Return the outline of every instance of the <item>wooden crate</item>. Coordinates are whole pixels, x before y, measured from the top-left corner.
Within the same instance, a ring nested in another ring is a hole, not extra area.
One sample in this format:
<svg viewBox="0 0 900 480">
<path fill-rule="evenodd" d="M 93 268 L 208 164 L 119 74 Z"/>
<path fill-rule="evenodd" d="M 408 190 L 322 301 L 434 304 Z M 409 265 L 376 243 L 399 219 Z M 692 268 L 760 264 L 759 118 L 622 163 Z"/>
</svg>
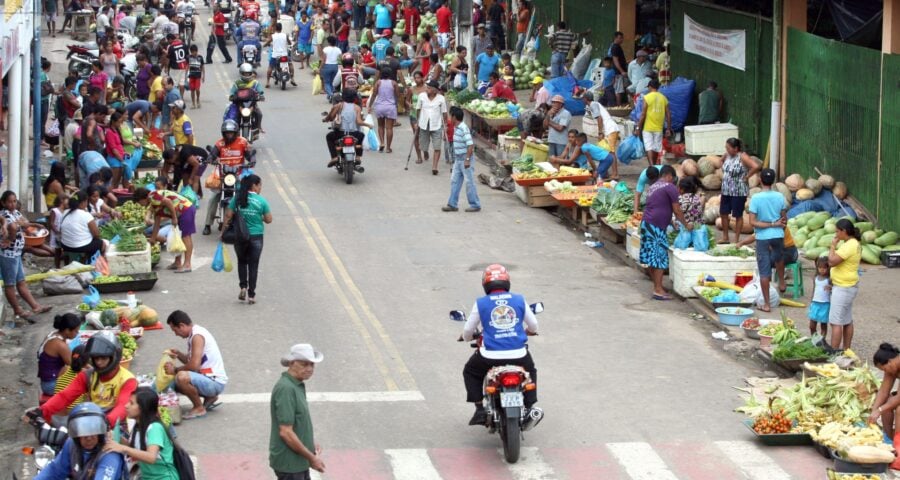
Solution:
<svg viewBox="0 0 900 480">
<path fill-rule="evenodd" d="M 534 186 L 524 187 L 526 191 L 526 204 L 530 207 L 539 208 L 554 207 L 559 205 L 558 201 L 552 197 L 550 193 L 542 186 Z"/>
</svg>

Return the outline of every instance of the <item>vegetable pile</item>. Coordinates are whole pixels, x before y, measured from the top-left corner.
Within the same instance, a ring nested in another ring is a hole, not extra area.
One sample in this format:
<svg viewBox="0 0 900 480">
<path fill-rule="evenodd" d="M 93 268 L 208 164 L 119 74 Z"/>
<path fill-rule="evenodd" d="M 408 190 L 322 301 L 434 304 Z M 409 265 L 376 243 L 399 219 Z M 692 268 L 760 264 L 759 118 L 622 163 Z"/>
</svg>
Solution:
<svg viewBox="0 0 900 480">
<path fill-rule="evenodd" d="M 531 81 L 538 76 L 543 76 L 546 70 L 546 66 L 542 64 L 539 60 L 515 59 L 511 62 L 515 70 L 514 78 L 515 80 L 515 89 L 518 90 L 527 89 L 531 88 Z"/>
<path fill-rule="evenodd" d="M 145 222 L 145 216 L 148 208 L 130 200 L 115 208 L 122 214 L 122 221 L 128 225 L 143 225 Z M 149 174 L 139 179 L 135 179 L 133 183 L 136 187 L 143 186 L 154 183 L 155 179 L 156 178 Z M 149 179 L 144 183 L 139 183 L 144 179 Z"/>
<path fill-rule="evenodd" d="M 814 345 L 810 339 L 806 338 L 789 340 L 778 343 L 772 354 L 772 358 L 776 361 L 795 360 L 805 359 L 810 360 L 826 358 L 827 354 L 825 350 L 818 346 Z M 784 334 L 780 331 L 773 340 L 777 343 L 778 336 Z"/>
<path fill-rule="evenodd" d="M 118 236 L 118 240 L 115 244 L 117 252 L 130 252 L 143 251 L 147 245 L 147 241 L 141 230 L 143 230 L 143 225 L 130 225 L 123 220 L 114 220 L 100 227 L 101 237 L 106 240 L 112 240 Z"/>
<path fill-rule="evenodd" d="M 76 308 L 77 310 L 85 312 L 93 310 L 94 311 L 102 311 L 112 309 L 118 307 L 118 303 L 114 300 L 101 300 L 96 307 L 92 309 L 89 304 L 83 303 L 79 304 Z"/>
<path fill-rule="evenodd" d="M 141 140 L 141 144 L 143 149 L 143 153 L 142 158 L 149 160 L 162 160 L 162 153 L 160 149 L 157 145 L 153 143 L 145 136 Z"/>
<path fill-rule="evenodd" d="M 714 248 L 705 253 L 711 256 L 722 257 L 731 256 L 743 258 L 753 257 L 756 254 L 751 250 L 744 248 L 738 248 L 732 245 L 728 246 L 720 246 Z M 708 229 L 711 235 L 712 234 L 711 229 Z"/>
<path fill-rule="evenodd" d="M 491 100 L 475 99 L 464 105 L 467 109 L 485 118 L 513 118 L 509 109 L 520 110 L 521 106 L 509 103 L 505 101 Z"/>
<path fill-rule="evenodd" d="M 122 359 L 127 360 L 133 358 L 134 354 L 138 347 L 136 340 L 127 332 L 121 332 L 117 333 L 120 344 L 122 345 Z"/>
<path fill-rule="evenodd" d="M 106 284 L 132 281 L 135 279 L 130 276 L 121 276 L 111 275 L 109 276 L 99 276 L 93 279 L 92 283 L 96 285 L 97 284 Z"/>
<path fill-rule="evenodd" d="M 633 195 L 629 192 L 622 192 L 617 190 L 605 189 L 601 189 L 594 198 L 591 208 L 602 216 L 606 216 L 607 223 L 623 223 L 629 220 L 634 210 L 634 200 Z"/>
<path fill-rule="evenodd" d="M 753 425 L 753 430 L 759 434 L 763 435 L 774 434 L 782 434 L 790 432 L 792 425 L 792 421 L 788 419 L 783 410 L 780 410 L 776 412 L 771 410 L 771 400 L 770 402 L 770 411 L 756 418 Z"/>
<path fill-rule="evenodd" d="M 840 218 L 830 216 L 829 212 L 806 212 L 788 220 L 788 227 L 797 246 L 803 251 L 806 258 L 812 260 L 827 254 L 836 231 L 836 224 Z M 881 265 L 881 251 L 900 251 L 900 237 L 897 232 L 880 230 L 871 222 L 855 221 L 854 226 L 861 232 L 862 256 L 862 261 L 870 264 Z M 850 217 L 842 217 L 847 219 L 853 221 Z"/>
</svg>

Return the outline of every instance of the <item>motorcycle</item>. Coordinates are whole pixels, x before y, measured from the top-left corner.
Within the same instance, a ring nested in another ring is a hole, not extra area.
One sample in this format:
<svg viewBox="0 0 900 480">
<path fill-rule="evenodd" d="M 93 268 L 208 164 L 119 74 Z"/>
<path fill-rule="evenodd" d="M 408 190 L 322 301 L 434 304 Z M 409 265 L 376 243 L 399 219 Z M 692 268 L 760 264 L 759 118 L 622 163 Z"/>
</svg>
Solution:
<svg viewBox="0 0 900 480">
<path fill-rule="evenodd" d="M 194 27 L 193 22 L 193 14 L 188 15 L 186 14 L 183 21 L 183 31 L 182 35 L 184 44 L 185 42 L 185 47 L 189 49 L 193 40 Z"/>
<path fill-rule="evenodd" d="M 238 165 L 227 165 L 221 164 L 218 160 L 216 149 L 212 146 L 207 145 L 205 149 L 211 153 L 205 163 L 211 164 L 216 166 L 218 176 L 221 180 L 221 197 L 216 212 L 216 220 L 218 223 L 218 229 L 222 231 L 225 210 L 237 192 L 238 185 L 245 169 L 249 169 L 255 167 L 255 162 L 249 162 Z"/>
<path fill-rule="evenodd" d="M 274 75 L 276 83 L 281 83 L 281 89 L 285 91 L 287 84 L 291 81 L 290 66 L 290 61 L 289 57 L 285 56 L 281 56 L 279 59 L 278 66 L 274 71 Z"/>
<path fill-rule="evenodd" d="M 485 377 L 483 383 L 483 406 L 487 415 L 486 427 L 489 434 L 498 433 L 501 439 L 505 459 L 509 463 L 516 463 L 519 458 L 523 432 L 528 431 L 535 427 L 543 418 L 543 410 L 537 407 L 524 408 L 524 393 L 537 388 L 526 369 L 516 365 L 504 365 L 491 368 Z M 450 311 L 450 320 L 465 322 L 466 318 L 465 312 L 458 310 Z M 539 302 L 528 307 L 536 314 L 543 312 L 543 303 Z M 476 342 L 469 344 L 474 348 L 481 347 L 481 335 L 479 331 Z M 464 341 L 461 335 L 457 341 Z"/>
<path fill-rule="evenodd" d="M 84 79 L 89 78 L 92 72 L 92 62 L 99 59 L 99 47 L 94 41 L 82 44 L 67 44 L 68 52 L 65 58 L 69 61 L 68 66 L 68 71 L 77 71 L 78 77 Z"/>
<path fill-rule="evenodd" d="M 248 88 L 238 90 L 233 99 L 233 104 L 237 110 L 237 116 L 236 120 L 240 128 L 240 135 L 251 143 L 257 139 L 259 134 L 259 127 L 254 119 L 253 112 L 258 108 L 257 103 L 265 100 L 264 96 L 258 94 L 254 89 Z"/>
<path fill-rule="evenodd" d="M 255 68 L 259 66 L 258 54 L 258 50 L 257 46 L 252 44 L 242 46 L 242 58 L 244 63 L 248 63 Z"/>
<path fill-rule="evenodd" d="M 357 138 L 353 136 L 351 132 L 344 131 L 342 135 L 337 142 L 336 145 L 339 156 L 339 160 L 335 166 L 338 174 L 343 175 L 346 184 L 352 184 L 354 173 L 364 173 L 364 168 L 357 164 L 357 149 L 358 145 Z"/>
<path fill-rule="evenodd" d="M 36 470 L 39 472 L 45 468 L 51 463 L 65 443 L 68 437 L 68 433 L 66 427 L 53 427 L 42 418 L 37 408 L 26 411 L 26 417 L 30 426 L 35 429 L 35 435 L 40 446 L 36 448 L 24 448 L 23 453 L 33 456 Z"/>
</svg>

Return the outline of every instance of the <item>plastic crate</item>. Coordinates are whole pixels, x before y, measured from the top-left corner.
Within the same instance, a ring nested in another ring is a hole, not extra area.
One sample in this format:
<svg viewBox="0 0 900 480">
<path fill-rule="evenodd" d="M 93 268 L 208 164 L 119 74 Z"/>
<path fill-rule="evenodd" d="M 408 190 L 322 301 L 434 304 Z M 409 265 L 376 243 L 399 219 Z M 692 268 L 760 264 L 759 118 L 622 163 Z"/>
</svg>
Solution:
<svg viewBox="0 0 900 480">
<path fill-rule="evenodd" d="M 889 268 L 896 268 L 900 267 L 900 251 L 882 251 L 881 256 L 881 263 L 885 266 Z"/>
</svg>

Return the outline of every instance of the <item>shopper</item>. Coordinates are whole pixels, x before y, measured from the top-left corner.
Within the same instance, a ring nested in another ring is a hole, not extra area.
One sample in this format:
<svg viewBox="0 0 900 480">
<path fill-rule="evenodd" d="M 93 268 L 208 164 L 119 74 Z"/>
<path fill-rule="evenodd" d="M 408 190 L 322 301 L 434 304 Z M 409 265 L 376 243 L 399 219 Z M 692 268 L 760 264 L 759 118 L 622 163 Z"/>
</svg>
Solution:
<svg viewBox="0 0 900 480">
<path fill-rule="evenodd" d="M 223 391 L 228 381 L 221 352 L 215 339 L 207 329 L 195 324 L 186 312 L 176 309 L 169 316 L 166 321 L 175 335 L 188 341 L 187 352 L 182 352 L 177 349 L 171 349 L 166 352 L 172 359 L 176 359 L 183 365 L 176 367 L 172 361 L 165 364 L 165 371 L 170 375 L 175 375 L 175 390 L 188 397 L 192 404 L 192 409 L 182 418 L 187 419 L 202 418 L 210 411 L 219 406 L 218 397 Z"/>
<path fill-rule="evenodd" d="M 438 175 L 438 168 L 444 133 L 444 128 L 448 121 L 448 113 L 446 101 L 438 90 L 438 83 L 432 80 L 428 82 L 425 96 L 419 93 L 416 107 L 419 130 L 419 143 L 425 157 L 427 160 L 429 146 L 433 147 L 432 158 L 432 175 Z"/>
<path fill-rule="evenodd" d="M 129 444 L 110 441 L 105 444 L 104 451 L 109 452 L 116 452 L 126 455 L 137 463 L 141 474 L 141 478 L 149 480 L 176 480 L 180 478 L 174 462 L 174 442 L 159 415 L 159 395 L 151 387 L 143 386 L 135 390 L 125 408 L 127 417 L 135 422 Z"/>
<path fill-rule="evenodd" d="M 226 210 L 223 226 L 224 233 L 236 218 L 235 212 L 239 212 L 241 219 L 245 224 L 249 233 L 249 238 L 248 242 L 236 241 L 234 247 L 238 263 L 238 270 L 240 291 L 238 299 L 242 301 L 247 300 L 250 305 L 255 303 L 258 268 L 263 246 L 264 224 L 271 223 L 273 218 L 270 207 L 266 199 L 260 195 L 261 187 L 261 180 L 259 176 L 252 174 L 242 178 L 241 187 L 236 197 L 232 198 Z"/>
<path fill-rule="evenodd" d="M 652 79 L 649 83 L 650 92 L 643 96 L 644 102 L 640 117 L 635 129 L 635 134 L 641 133 L 647 156 L 650 165 L 657 165 L 662 163 L 661 153 L 663 149 L 663 137 L 672 135 L 671 113 L 667 98 L 657 90 L 661 87 L 657 79 Z"/>
<path fill-rule="evenodd" d="M 463 120 L 464 114 L 461 108 L 455 106 L 450 108 L 449 117 L 450 124 L 453 128 L 453 140 L 452 144 L 453 164 L 451 174 L 451 191 L 447 205 L 441 208 L 445 212 L 453 212 L 458 211 L 458 199 L 464 180 L 466 185 L 466 194 L 469 207 L 465 212 L 477 212 L 481 210 L 480 200 L 478 196 L 474 179 L 474 144 L 469 127 Z"/>
<path fill-rule="evenodd" d="M 689 231 L 693 231 L 693 225 L 686 222 L 679 203 L 678 192 L 673 183 L 676 173 L 673 167 L 666 165 L 660 169 L 658 179 L 648 187 L 647 201 L 640 229 L 640 249 L 639 262 L 648 266 L 654 289 L 652 299 L 664 301 L 672 298 L 664 288 L 662 284 L 664 271 L 669 267 L 669 244 L 666 230 L 671 223 L 673 214 L 678 221 Z"/>
<path fill-rule="evenodd" d="M 4 208 L 0 212 L 0 226 L 3 226 L 4 233 L 0 242 L 0 271 L 4 284 L 4 294 L 15 315 L 22 318 L 29 319 L 32 315 L 44 313 L 50 310 L 51 306 L 42 306 L 33 297 L 25 281 L 25 276 L 22 261 L 22 256 L 25 246 L 23 231 L 28 225 L 28 221 L 18 210 L 18 203 L 15 192 L 5 191 L 0 198 L 0 205 Z M 16 296 L 16 291 L 33 311 L 27 313 L 20 305 Z"/>
<path fill-rule="evenodd" d="M 859 273 L 859 267 L 861 259 L 861 233 L 850 220 L 843 218 L 835 224 L 836 232 L 829 249 L 828 256 L 828 262 L 831 267 L 830 274 L 832 286 L 829 322 L 832 331 L 830 343 L 833 349 L 850 349 L 854 331 L 852 312 L 852 305 L 858 293 Z M 841 241 L 845 241 L 841 247 L 836 246 Z"/>
<path fill-rule="evenodd" d="M 375 82 L 369 102 L 369 114 L 374 112 L 378 125 L 377 132 L 380 146 L 379 150 L 388 153 L 392 153 L 392 147 L 394 123 L 397 119 L 397 103 L 400 96 L 400 90 L 396 81 L 392 79 L 392 72 L 389 67 L 381 68 L 380 79 Z"/>
<path fill-rule="evenodd" d="M 321 473 L 325 473 L 325 465 L 321 457 L 321 447 L 315 443 L 314 434 L 306 393 L 305 382 L 312 377 L 316 364 L 322 361 L 324 357 L 309 344 L 297 344 L 292 346 L 288 354 L 281 358 L 281 365 L 287 367 L 273 388 L 270 399 L 271 427 L 269 445 L 269 465 L 274 470 L 277 480 L 307 480 L 311 477 L 308 470 L 312 469 Z"/>
<path fill-rule="evenodd" d="M 762 190 L 751 198 L 749 204 L 750 222 L 753 227 L 756 238 L 756 255 L 758 272 L 763 301 L 759 308 L 762 312 L 770 312 L 770 283 L 773 268 L 777 268 L 780 275 L 784 268 L 783 256 L 784 244 L 784 226 L 786 222 L 787 206 L 783 195 L 779 192 L 772 189 L 776 179 L 776 172 L 772 169 L 763 169 L 760 175 Z"/>
</svg>

